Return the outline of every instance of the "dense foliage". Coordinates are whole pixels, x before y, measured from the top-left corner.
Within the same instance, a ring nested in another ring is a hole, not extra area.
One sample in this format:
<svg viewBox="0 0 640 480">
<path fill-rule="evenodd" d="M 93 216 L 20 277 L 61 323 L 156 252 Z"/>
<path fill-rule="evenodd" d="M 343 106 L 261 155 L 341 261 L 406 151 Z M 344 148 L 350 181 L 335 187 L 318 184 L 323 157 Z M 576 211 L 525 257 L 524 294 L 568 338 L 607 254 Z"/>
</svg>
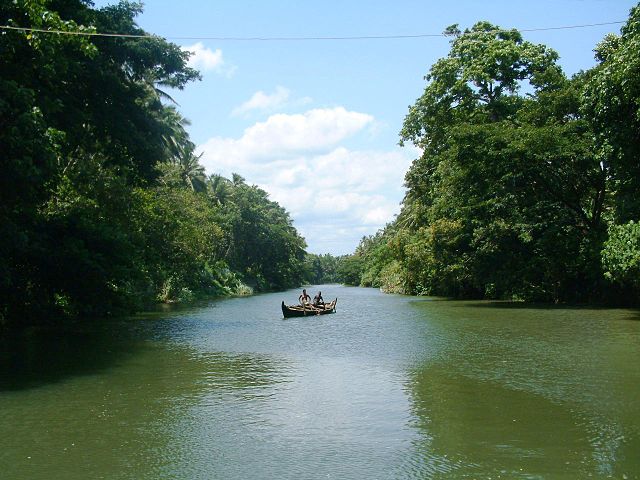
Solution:
<svg viewBox="0 0 640 480">
<path fill-rule="evenodd" d="M 188 53 L 159 37 L 117 38 L 44 33 L 19 30 L 3 30 L 0 36 L 0 151 L 3 173 L 0 179 L 0 327 L 21 326 L 62 318 L 112 314 L 135 309 L 158 300 L 170 301 L 204 293 L 226 293 L 293 286 L 302 282 L 305 243 L 293 227 L 289 215 L 260 189 L 246 184 L 242 178 L 206 177 L 185 129 L 186 121 L 172 104 L 166 88 L 180 89 L 200 75 L 187 66 Z M 136 35 L 145 34 L 134 21 L 142 6 L 128 1 L 96 10 L 88 0 L 19 0 L 0 3 L 0 25 L 72 32 L 114 32 Z"/>
<path fill-rule="evenodd" d="M 325 254 L 321 255 L 308 253 L 305 259 L 305 283 L 311 284 L 344 283 L 340 271 L 343 256 L 334 256 L 330 254 Z"/>
<path fill-rule="evenodd" d="M 407 191 L 399 217 L 382 231 L 363 239 L 350 261 L 355 282 L 397 292 L 464 297 L 521 299 L 539 301 L 609 301 L 635 302 L 639 301 L 638 264 L 640 200 L 640 7 L 633 8 L 620 36 L 609 36 L 597 47 L 598 66 L 568 79 L 557 64 L 558 55 L 549 48 L 528 42 L 515 30 L 504 30 L 483 21 L 462 32 L 454 25 L 445 32 L 452 37 L 450 54 L 432 65 L 424 93 L 410 109 L 400 134 L 402 143 L 411 142 L 422 151 L 405 176 Z"/>
</svg>

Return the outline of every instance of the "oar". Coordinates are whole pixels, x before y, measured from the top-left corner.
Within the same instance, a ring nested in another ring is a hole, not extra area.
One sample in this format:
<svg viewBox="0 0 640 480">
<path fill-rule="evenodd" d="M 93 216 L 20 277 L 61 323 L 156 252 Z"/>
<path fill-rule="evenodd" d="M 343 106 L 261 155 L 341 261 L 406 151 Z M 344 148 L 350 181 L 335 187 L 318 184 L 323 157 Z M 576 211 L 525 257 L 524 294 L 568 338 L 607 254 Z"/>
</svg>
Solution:
<svg viewBox="0 0 640 480">
<path fill-rule="evenodd" d="M 308 308 L 309 310 L 316 313 L 316 315 L 319 315 L 322 310 L 310 304 L 309 303 Z M 304 305 L 303 306 L 304 308 Z"/>
</svg>

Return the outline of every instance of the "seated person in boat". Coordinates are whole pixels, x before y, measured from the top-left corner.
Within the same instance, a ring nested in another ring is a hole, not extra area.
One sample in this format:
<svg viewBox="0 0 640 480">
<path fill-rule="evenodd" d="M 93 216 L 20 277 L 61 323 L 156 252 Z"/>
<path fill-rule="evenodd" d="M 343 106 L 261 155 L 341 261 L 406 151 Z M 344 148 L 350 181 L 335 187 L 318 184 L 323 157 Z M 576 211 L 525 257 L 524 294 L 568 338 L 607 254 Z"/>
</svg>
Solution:
<svg viewBox="0 0 640 480">
<path fill-rule="evenodd" d="M 322 308 L 325 304 L 325 303 L 322 296 L 320 290 L 316 296 L 315 296 L 313 301 L 313 305 L 317 307 L 321 306 Z"/>
<path fill-rule="evenodd" d="M 311 297 L 307 294 L 306 289 L 303 289 L 302 293 L 299 297 L 299 301 L 301 305 L 309 305 L 311 302 Z"/>
</svg>

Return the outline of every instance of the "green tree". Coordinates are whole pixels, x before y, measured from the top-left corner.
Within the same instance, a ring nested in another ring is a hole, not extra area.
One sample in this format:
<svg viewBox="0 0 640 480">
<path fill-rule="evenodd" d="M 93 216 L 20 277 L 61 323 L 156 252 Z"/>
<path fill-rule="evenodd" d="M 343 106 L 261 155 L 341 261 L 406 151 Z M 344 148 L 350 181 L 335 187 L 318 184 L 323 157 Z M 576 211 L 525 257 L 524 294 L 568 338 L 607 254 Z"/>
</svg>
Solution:
<svg viewBox="0 0 640 480">
<path fill-rule="evenodd" d="M 109 315 L 138 308 L 149 302 L 188 299 L 199 293 L 229 294 L 244 289 L 240 277 L 256 279 L 263 289 L 297 285 L 301 280 L 305 244 L 292 225 L 289 215 L 260 189 L 247 186 L 241 177 L 207 179 L 185 128 L 189 124 L 177 110 L 166 89 L 180 89 L 200 75 L 186 65 L 189 53 L 159 37 L 148 35 L 136 25 L 135 18 L 142 8 L 140 3 L 124 2 L 96 10 L 89 0 L 18 0 L 0 4 L 0 24 L 18 27 L 0 34 L 0 146 L 3 175 L 0 179 L 0 327 L 21 326 L 62 318 Z M 136 38 L 83 36 L 78 34 L 95 31 L 136 35 Z M 50 34 L 45 30 L 68 31 L 74 35 Z"/>
<path fill-rule="evenodd" d="M 405 201 L 405 209 L 415 198 L 429 206 L 429 192 L 440 173 L 438 167 L 442 155 L 453 145 L 449 138 L 450 128 L 464 124 L 484 125 L 510 118 L 525 100 L 517 94 L 526 80 L 534 92 L 553 89 L 563 82 L 563 77 L 556 63 L 558 56 L 553 50 L 524 41 L 520 33 L 515 30 L 503 30 L 487 22 L 480 22 L 462 34 L 455 25 L 450 27 L 445 32 L 453 37 L 449 56 L 434 63 L 425 79 L 429 82 L 423 94 L 409 110 L 400 133 L 401 143 L 411 142 L 423 150 L 423 155 L 413 163 L 406 177 L 408 192 Z M 414 207 L 418 215 L 423 214 L 422 209 Z"/>
<path fill-rule="evenodd" d="M 341 282 L 347 285 L 351 285 L 360 286 L 363 266 L 363 261 L 361 257 L 357 255 L 352 255 L 343 257 L 338 268 L 338 274 Z"/>
<path fill-rule="evenodd" d="M 612 225 L 609 230 L 609 236 L 604 245 L 602 256 L 605 273 L 606 278 L 622 287 L 622 294 L 630 295 L 627 301 L 637 302 L 640 291 L 640 224 L 632 221 L 622 225 Z"/>
<path fill-rule="evenodd" d="M 395 291 L 456 296 L 550 300 L 593 298 L 601 277 L 598 253 L 602 239 L 606 173 L 594 151 L 590 126 L 580 113 L 580 96 L 586 77 L 581 75 L 569 81 L 556 63 L 558 54 L 544 46 L 525 41 L 517 30 L 503 30 L 484 21 L 461 33 L 455 25 L 445 32 L 452 36 L 450 55 L 432 65 L 424 93 L 410 109 L 401 132 L 401 142 L 412 142 L 424 152 L 413 163 L 406 176 L 407 191 L 399 217 L 379 239 L 361 245 L 365 251 L 365 282 Z"/>
<path fill-rule="evenodd" d="M 590 73 L 583 95 L 583 110 L 595 133 L 596 147 L 607 185 L 606 211 L 609 224 L 608 237 L 602 248 L 602 262 L 606 276 L 619 291 L 611 296 L 627 303 L 637 303 L 640 298 L 640 291 L 637 279 L 637 259 L 639 255 L 638 232 L 637 223 L 640 217 L 640 119 L 640 5 L 631 9 L 629 19 L 621 30 L 621 35 L 609 35 L 596 47 L 596 57 L 599 63 Z"/>
<path fill-rule="evenodd" d="M 155 165 L 166 158 L 167 152 L 162 141 L 164 106 L 160 99 L 159 86 L 181 88 L 199 74 L 186 66 L 187 53 L 160 38 L 132 39 L 101 38 L 11 30 L 0 34 L 0 147 L 3 172 L 0 189 L 0 323 L 27 323 L 62 315 L 107 313 L 126 301 L 125 278 L 135 279 L 135 256 L 130 253 L 134 238 L 122 216 L 131 206 L 130 186 L 145 184 L 157 176 Z M 138 3 L 123 3 L 96 11 L 88 1 L 34 1 L 3 2 L 0 6 L 0 23 L 10 26 L 81 33 L 95 30 L 137 34 L 145 33 L 135 25 L 134 16 L 141 11 Z"/>
<path fill-rule="evenodd" d="M 207 186 L 209 194 L 213 201 L 220 206 L 225 205 L 230 199 L 232 191 L 232 182 L 228 179 L 218 174 L 213 174 L 208 178 Z"/>
<path fill-rule="evenodd" d="M 330 254 L 317 255 L 308 253 L 305 258 L 304 267 L 305 265 L 305 282 L 312 284 L 319 284 L 340 282 L 340 278 L 338 272 L 338 268 L 343 258 L 344 257 L 336 257 Z"/>
<path fill-rule="evenodd" d="M 184 151 L 183 156 L 168 163 L 160 163 L 157 169 L 161 172 L 160 181 L 164 185 L 176 187 L 186 187 L 195 192 L 207 192 L 207 178 L 204 167 L 198 162 L 203 154 L 197 155 L 194 152 L 195 146 L 191 146 Z"/>
<path fill-rule="evenodd" d="M 174 300 L 200 292 L 219 293 L 224 283 L 221 276 L 226 267 L 224 255 L 228 248 L 228 238 L 223 228 L 224 224 L 223 214 L 209 202 L 205 196 L 198 194 L 187 188 L 172 188 L 163 186 L 155 189 L 139 189 L 135 190 L 136 208 L 133 213 L 133 231 L 140 232 L 138 250 L 142 255 L 141 264 L 146 283 L 144 290 L 149 301 L 157 299 L 164 301 Z"/>
<path fill-rule="evenodd" d="M 228 185 L 231 190 L 231 199 L 225 207 L 229 219 L 231 240 L 228 255 L 229 265 L 261 290 L 267 290 L 300 285 L 303 280 L 303 266 L 306 244 L 294 228 L 289 214 L 275 202 L 271 201 L 265 191 L 255 186 L 247 185 L 241 175 L 233 174 L 231 181 Z"/>
<path fill-rule="evenodd" d="M 615 222 L 622 223 L 640 219 L 640 164 L 638 160 L 640 156 L 640 6 L 635 6 L 631 10 L 629 19 L 622 28 L 620 36 L 609 35 L 596 47 L 596 57 L 600 62 L 591 74 L 583 96 L 583 109 L 595 132 L 599 155 L 609 183 L 614 208 Z"/>
</svg>

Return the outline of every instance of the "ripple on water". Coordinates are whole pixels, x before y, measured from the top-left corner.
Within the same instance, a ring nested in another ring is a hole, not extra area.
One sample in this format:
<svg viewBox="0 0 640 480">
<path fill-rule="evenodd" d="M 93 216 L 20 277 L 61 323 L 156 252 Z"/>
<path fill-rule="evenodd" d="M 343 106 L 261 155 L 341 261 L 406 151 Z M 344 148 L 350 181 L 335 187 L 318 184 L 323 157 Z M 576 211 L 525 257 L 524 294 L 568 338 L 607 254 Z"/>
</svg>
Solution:
<svg viewBox="0 0 640 480">
<path fill-rule="evenodd" d="M 337 314 L 311 318 L 283 320 L 279 302 L 297 298 L 297 291 L 212 302 L 202 306 L 110 325 L 106 336 L 81 350 L 75 342 L 55 342 L 52 375 L 39 374 L 35 365 L 25 369 L 30 381 L 7 380 L 0 395 L 0 455 L 7 478 L 212 478 L 338 478 L 342 479 L 453 478 L 577 478 L 638 475 L 640 445 L 640 322 L 628 320 L 628 312 L 603 310 L 536 308 L 481 302 L 454 302 L 380 294 L 377 290 L 321 286 L 325 298 L 339 297 Z"/>
</svg>

